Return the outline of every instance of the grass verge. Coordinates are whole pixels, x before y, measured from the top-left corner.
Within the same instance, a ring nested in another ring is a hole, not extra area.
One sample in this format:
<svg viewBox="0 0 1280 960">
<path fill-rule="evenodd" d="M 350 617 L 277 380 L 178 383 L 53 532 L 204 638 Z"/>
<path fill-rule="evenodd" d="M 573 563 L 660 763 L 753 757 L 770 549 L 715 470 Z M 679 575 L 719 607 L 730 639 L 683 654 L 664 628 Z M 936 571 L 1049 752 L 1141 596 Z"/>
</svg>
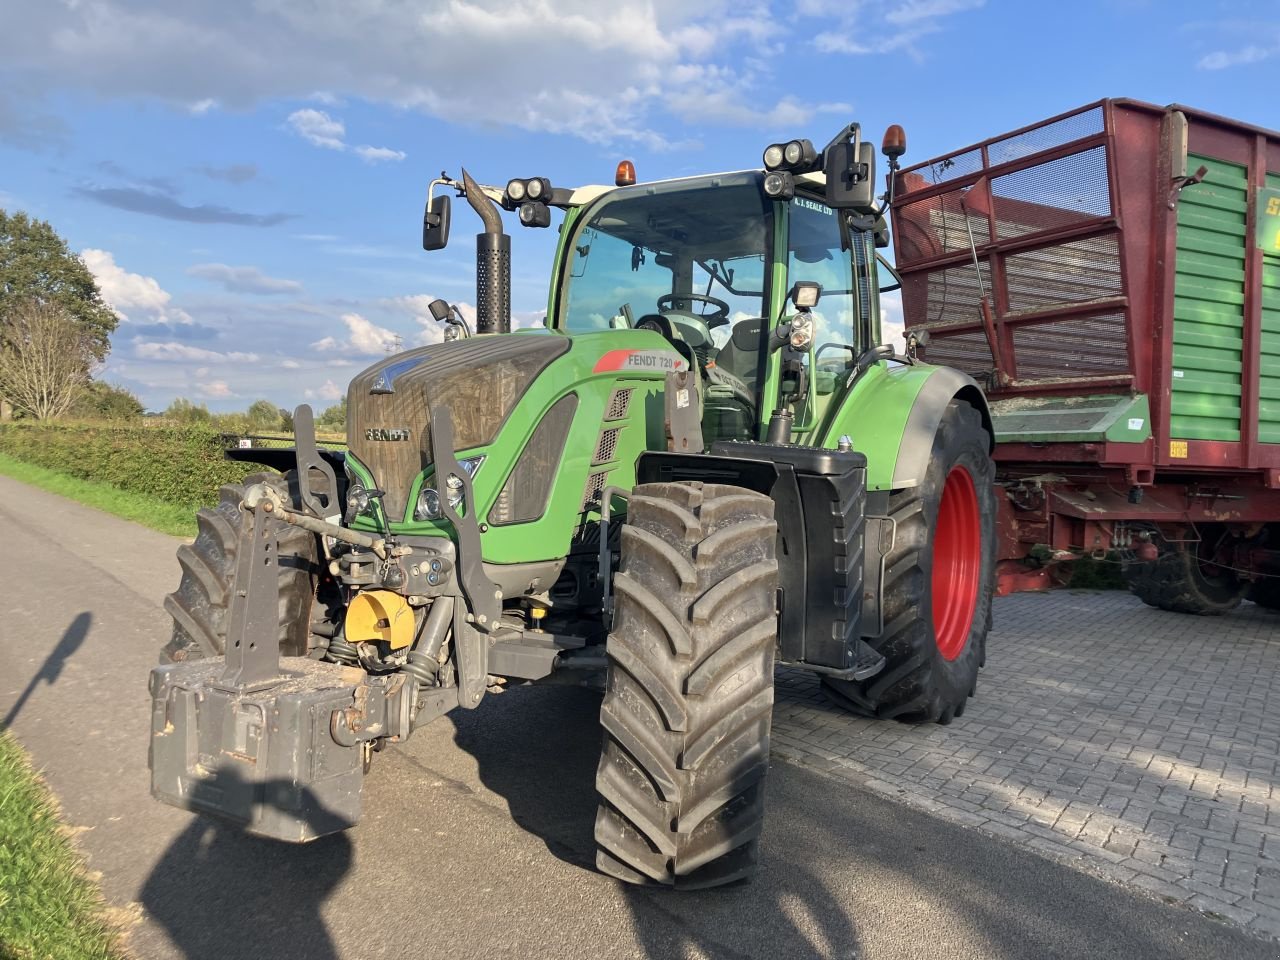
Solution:
<svg viewBox="0 0 1280 960">
<path fill-rule="evenodd" d="M 23 750 L 7 731 L 0 727 L 0 957 L 4 960 L 42 960 L 49 957 L 64 960 L 122 960 L 126 956 L 115 928 L 106 920 L 101 894 L 85 873 L 83 864 L 60 823 L 54 801 L 32 769 Z"/>
<path fill-rule="evenodd" d="M 129 520 L 137 522 L 163 533 L 193 539 L 196 535 L 195 506 L 180 506 L 133 492 L 122 490 L 104 482 L 81 479 L 28 463 L 0 454 L 0 474 L 4 475 Z"/>
</svg>

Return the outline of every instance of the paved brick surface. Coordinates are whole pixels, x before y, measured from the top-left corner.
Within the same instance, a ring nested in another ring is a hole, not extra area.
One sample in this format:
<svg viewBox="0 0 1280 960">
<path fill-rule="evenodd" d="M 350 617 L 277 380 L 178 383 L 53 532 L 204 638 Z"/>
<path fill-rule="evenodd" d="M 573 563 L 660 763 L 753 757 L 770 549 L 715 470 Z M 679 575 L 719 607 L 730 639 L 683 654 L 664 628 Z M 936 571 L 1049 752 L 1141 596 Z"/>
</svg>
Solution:
<svg viewBox="0 0 1280 960">
<path fill-rule="evenodd" d="M 1265 936 L 1280 937 L 1280 615 L 1247 604 L 1221 619 L 1158 612 L 1125 593 L 1063 592 L 998 599 L 977 697 L 954 725 L 914 727 L 853 717 L 825 701 L 813 676 L 796 670 L 779 673 L 773 744 L 777 753 L 833 772 L 935 814 L 1017 842 L 1097 874 L 1229 919 Z"/>
</svg>

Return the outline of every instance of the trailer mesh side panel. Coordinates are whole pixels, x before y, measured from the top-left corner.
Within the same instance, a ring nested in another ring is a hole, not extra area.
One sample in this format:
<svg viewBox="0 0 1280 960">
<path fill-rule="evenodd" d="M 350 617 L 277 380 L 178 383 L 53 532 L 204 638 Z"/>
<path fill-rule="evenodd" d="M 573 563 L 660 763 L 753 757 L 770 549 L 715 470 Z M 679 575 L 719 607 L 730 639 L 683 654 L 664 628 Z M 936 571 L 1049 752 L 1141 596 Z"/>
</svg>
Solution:
<svg viewBox="0 0 1280 960">
<path fill-rule="evenodd" d="M 983 280 L 997 329 L 1005 371 L 1017 383 L 1126 377 L 1131 369 L 1119 228 L 1112 207 L 1112 168 L 1104 107 L 1097 106 L 902 172 L 894 211 L 898 265 L 903 277 L 904 311 L 912 326 L 929 330 L 928 360 L 955 366 L 977 377 L 989 377 L 995 364 L 982 324 L 979 283 L 970 259 L 970 229 L 982 264 Z"/>
<path fill-rule="evenodd" d="M 1104 114 L 1101 105 L 993 142 L 988 147 L 989 165 L 994 166 L 1019 159 L 1104 132 Z"/>
<path fill-rule="evenodd" d="M 1050 308 L 1064 304 L 1116 297 L 1122 292 L 1122 284 L 1117 237 L 1112 234 L 1073 241 L 1058 245 L 1038 248 L 1006 257 L 1004 264 L 1008 306 L 1012 313 Z"/>
<path fill-rule="evenodd" d="M 1004 239 L 1072 226 L 1081 222 L 1111 215 L 1106 150 L 1103 145 L 1088 150 L 993 178 L 991 184 L 997 239 Z"/>
<path fill-rule="evenodd" d="M 1111 313 L 1089 317 L 1072 317 L 1063 320 L 1015 328 L 1013 336 L 1018 365 L 1018 379 L 1046 379 L 1092 375 L 1111 376 L 1124 373 L 1129 369 L 1125 317 L 1123 313 Z"/>
</svg>

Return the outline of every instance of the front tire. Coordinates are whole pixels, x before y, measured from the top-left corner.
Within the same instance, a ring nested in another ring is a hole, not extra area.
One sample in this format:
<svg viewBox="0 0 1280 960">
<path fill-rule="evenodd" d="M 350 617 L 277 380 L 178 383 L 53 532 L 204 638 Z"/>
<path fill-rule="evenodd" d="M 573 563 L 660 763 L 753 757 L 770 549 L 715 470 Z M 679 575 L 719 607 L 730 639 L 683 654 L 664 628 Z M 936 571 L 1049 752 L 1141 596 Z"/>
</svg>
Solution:
<svg viewBox="0 0 1280 960">
<path fill-rule="evenodd" d="M 771 498 L 738 487 L 691 482 L 636 486 L 622 531 L 620 567 L 614 581 L 618 612 L 606 646 L 609 664 L 601 720 L 605 737 L 596 781 L 601 800 L 595 827 L 598 867 L 602 872 L 631 883 L 656 883 L 683 889 L 712 887 L 747 879 L 754 873 L 764 809 L 764 780 L 768 764 L 777 619 L 776 527 Z"/>
<path fill-rule="evenodd" d="M 198 535 L 193 543 L 180 546 L 176 555 L 183 572 L 178 589 L 164 598 L 164 606 L 174 620 L 173 634 L 159 656 L 162 663 L 221 656 L 225 651 L 229 605 L 239 545 L 240 530 L 246 515 L 238 508 L 248 487 L 256 483 L 271 483 L 287 502 L 290 495 L 286 476 L 262 473 L 248 476 L 243 483 L 222 485 L 217 506 L 202 508 L 197 512 Z M 316 537 L 302 528 L 278 524 L 279 641 L 282 656 L 305 656 L 309 653 L 311 613 L 319 570 L 319 549 Z"/>
<path fill-rule="evenodd" d="M 823 689 L 838 705 L 864 716 L 914 723 L 935 722 L 945 725 L 964 713 L 968 698 L 975 694 L 979 669 L 984 663 L 994 577 L 996 522 L 993 464 L 989 454 L 989 437 L 978 411 L 965 401 L 952 400 L 935 434 L 928 471 L 921 485 L 890 494 L 889 514 L 894 522 L 894 541 L 886 560 L 883 604 L 885 629 L 881 637 L 868 642 L 887 660 L 881 673 L 864 681 L 822 680 Z"/>
</svg>

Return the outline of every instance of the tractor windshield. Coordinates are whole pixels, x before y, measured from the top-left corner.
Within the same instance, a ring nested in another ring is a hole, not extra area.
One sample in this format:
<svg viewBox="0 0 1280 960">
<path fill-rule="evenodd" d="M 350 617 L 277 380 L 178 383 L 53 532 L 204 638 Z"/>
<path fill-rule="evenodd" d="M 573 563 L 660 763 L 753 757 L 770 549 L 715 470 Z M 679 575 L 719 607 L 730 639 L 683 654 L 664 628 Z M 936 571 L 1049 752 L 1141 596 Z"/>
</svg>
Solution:
<svg viewBox="0 0 1280 960">
<path fill-rule="evenodd" d="M 733 340 L 736 328 L 751 320 L 756 342 L 766 310 L 765 290 L 772 226 L 770 207 L 760 189 L 758 174 L 744 173 L 624 188 L 610 194 L 575 231 L 561 291 L 560 329 L 571 333 L 630 327 L 655 329 L 685 341 L 703 360 Z M 752 342 L 750 364 L 754 375 L 756 350 Z"/>
</svg>

